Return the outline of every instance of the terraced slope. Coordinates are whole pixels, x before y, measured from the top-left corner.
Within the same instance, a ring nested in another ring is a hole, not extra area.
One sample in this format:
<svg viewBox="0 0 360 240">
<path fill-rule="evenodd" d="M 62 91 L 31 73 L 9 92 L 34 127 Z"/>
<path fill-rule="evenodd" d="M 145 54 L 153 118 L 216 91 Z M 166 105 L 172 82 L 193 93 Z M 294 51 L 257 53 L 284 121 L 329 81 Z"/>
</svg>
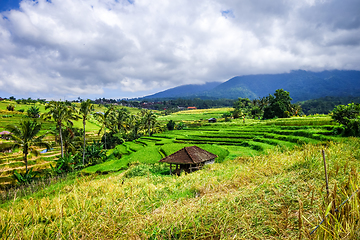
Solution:
<svg viewBox="0 0 360 240">
<path fill-rule="evenodd" d="M 230 160 L 240 156 L 251 156 L 260 155 L 270 149 L 279 148 L 283 150 L 290 149 L 303 144 L 323 144 L 329 141 L 337 141 L 341 138 L 332 135 L 333 126 L 329 117 L 321 117 L 319 118 L 303 118 L 279 119 L 268 121 L 253 121 L 244 125 L 241 121 L 228 123 L 222 122 L 210 124 L 206 123 L 201 126 L 194 126 L 184 130 L 175 130 L 153 135 L 150 137 L 143 137 L 133 142 L 128 142 L 118 146 L 113 150 L 109 152 L 110 161 L 102 164 L 85 169 L 84 172 L 90 173 L 116 171 L 127 169 L 130 164 L 141 163 L 155 164 L 162 158 L 186 146 L 196 145 L 216 154 L 219 156 L 215 161 L 220 162 L 226 160 Z"/>
</svg>

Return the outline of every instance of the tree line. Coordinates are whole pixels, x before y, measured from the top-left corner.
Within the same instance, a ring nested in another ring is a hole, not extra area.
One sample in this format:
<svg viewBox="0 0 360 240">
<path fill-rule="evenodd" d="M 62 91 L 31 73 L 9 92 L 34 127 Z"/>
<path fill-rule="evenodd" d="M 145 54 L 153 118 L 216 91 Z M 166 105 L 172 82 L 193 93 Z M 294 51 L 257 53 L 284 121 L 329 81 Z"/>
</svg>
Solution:
<svg viewBox="0 0 360 240">
<path fill-rule="evenodd" d="M 329 114 L 336 106 L 341 105 L 346 105 L 350 103 L 360 103 L 360 97 L 346 96 L 348 97 L 333 97 L 330 96 L 326 97 L 299 102 L 297 103 L 301 105 L 304 114 L 308 115 L 313 114 Z"/>
<path fill-rule="evenodd" d="M 257 99 L 251 100 L 247 98 L 240 98 L 235 102 L 233 106 L 234 110 L 230 113 L 224 114 L 224 118 L 228 119 L 232 116 L 234 118 L 243 118 L 247 117 L 249 118 L 260 119 L 285 118 L 302 114 L 302 110 L 300 105 L 291 103 L 292 98 L 290 97 L 290 93 L 281 89 L 275 91 L 274 95 L 269 94 L 268 96 Z"/>
<path fill-rule="evenodd" d="M 34 115 L 34 119 L 24 119 L 19 124 L 13 125 L 9 125 L 5 128 L 11 132 L 10 137 L 13 141 L 12 148 L 20 148 L 23 153 L 23 160 L 25 164 L 25 173 L 21 174 L 15 171 L 14 175 L 19 182 L 29 183 L 35 176 L 31 169 L 28 169 L 28 155 L 31 153 L 37 155 L 39 154 L 35 147 L 45 147 L 48 151 L 55 145 L 60 145 L 60 158 L 56 161 L 56 165 L 51 167 L 52 174 L 58 174 L 72 171 L 100 163 L 106 160 L 105 150 L 114 147 L 119 144 L 136 139 L 145 134 L 151 136 L 152 133 L 163 131 L 165 127 L 161 127 L 157 121 L 157 117 L 154 112 L 147 110 L 142 110 L 133 115 L 127 108 L 118 108 L 111 106 L 103 112 L 95 112 L 93 102 L 89 100 L 82 101 L 79 108 L 69 101 L 51 101 L 44 106 L 47 111 L 41 115 Z M 94 141 L 91 145 L 86 143 L 86 124 L 90 117 L 100 126 L 98 133 L 102 140 L 98 142 Z M 55 128 L 49 131 L 44 134 L 40 134 L 42 126 L 42 121 L 37 120 L 39 117 L 45 121 L 49 120 L 55 123 Z M 43 139 L 49 134 L 55 135 L 55 142 L 49 143 Z M 83 129 L 75 128 L 73 122 L 82 119 Z"/>
</svg>

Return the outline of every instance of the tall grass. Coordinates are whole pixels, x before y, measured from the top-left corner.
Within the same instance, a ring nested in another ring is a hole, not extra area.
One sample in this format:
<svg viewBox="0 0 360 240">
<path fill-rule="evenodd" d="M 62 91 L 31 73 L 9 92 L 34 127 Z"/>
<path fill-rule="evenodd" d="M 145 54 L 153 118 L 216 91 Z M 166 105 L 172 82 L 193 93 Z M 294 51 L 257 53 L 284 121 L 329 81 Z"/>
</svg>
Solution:
<svg viewBox="0 0 360 240">
<path fill-rule="evenodd" d="M 0 206 L 0 238 L 17 239 L 43 239 L 47 238 L 76 239 L 185 239 L 193 238 L 200 239 L 265 239 L 310 238 L 309 233 L 325 214 L 328 204 L 324 188 L 324 176 L 320 151 L 324 146 L 306 145 L 284 152 L 275 148 L 265 155 L 239 158 L 235 160 L 206 166 L 203 170 L 179 176 L 162 176 L 150 174 L 140 177 L 125 178 L 123 173 L 100 178 L 86 177 L 76 179 L 70 184 L 62 186 L 55 191 L 44 189 L 40 194 L 18 199 L 14 199 Z M 360 165 L 360 139 L 353 138 L 346 142 L 335 143 L 329 142 L 325 150 L 328 163 L 330 186 L 336 196 L 336 206 L 352 192 L 351 187 L 342 194 L 340 189 L 345 189 L 350 177 L 352 185 L 356 186 L 358 177 L 356 171 Z M 347 237 L 356 237 L 359 220 L 359 194 L 346 205 L 347 210 L 339 213 L 340 218 L 336 218 L 339 224 L 334 220 L 318 229 L 313 238 L 319 239 Z"/>
</svg>

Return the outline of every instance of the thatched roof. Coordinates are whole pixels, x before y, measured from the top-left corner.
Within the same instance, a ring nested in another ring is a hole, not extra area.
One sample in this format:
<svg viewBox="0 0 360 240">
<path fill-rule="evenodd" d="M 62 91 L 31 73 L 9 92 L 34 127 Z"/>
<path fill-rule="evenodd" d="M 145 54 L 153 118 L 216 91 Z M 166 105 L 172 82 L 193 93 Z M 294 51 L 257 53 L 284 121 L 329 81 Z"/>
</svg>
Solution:
<svg viewBox="0 0 360 240">
<path fill-rule="evenodd" d="M 211 153 L 196 146 L 192 146 L 190 147 L 185 147 L 174 153 L 160 160 L 159 162 L 173 163 L 176 164 L 195 164 L 211 160 L 217 157 L 217 155 Z"/>
</svg>

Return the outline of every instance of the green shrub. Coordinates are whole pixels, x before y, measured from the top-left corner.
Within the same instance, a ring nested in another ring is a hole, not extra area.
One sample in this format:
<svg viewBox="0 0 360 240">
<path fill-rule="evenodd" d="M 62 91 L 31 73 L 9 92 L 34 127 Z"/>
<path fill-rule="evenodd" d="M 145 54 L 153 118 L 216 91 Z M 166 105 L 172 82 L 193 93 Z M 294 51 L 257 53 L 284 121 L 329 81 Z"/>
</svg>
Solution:
<svg viewBox="0 0 360 240">
<path fill-rule="evenodd" d="M 32 167 L 31 169 L 26 169 L 28 170 L 24 173 L 18 173 L 15 169 L 13 175 L 14 179 L 16 179 L 19 184 L 29 184 L 34 181 L 38 173 L 33 171 Z"/>
<path fill-rule="evenodd" d="M 168 130 L 174 130 L 175 126 L 175 122 L 172 120 L 171 120 L 166 124 L 168 125 L 166 125 Z"/>
<path fill-rule="evenodd" d="M 360 136 L 360 104 L 351 103 L 347 105 L 338 105 L 332 112 L 332 119 L 341 124 L 344 126 L 344 131 L 341 133 L 345 135 L 356 136 Z"/>
<path fill-rule="evenodd" d="M 60 157 L 58 160 L 54 160 L 56 161 L 56 166 L 54 167 L 51 165 L 50 165 L 53 172 L 57 174 L 59 174 L 71 172 L 74 170 L 75 166 L 75 156 L 72 156 L 71 152 L 70 154 L 65 154 L 65 156 L 64 157 Z"/>
</svg>

